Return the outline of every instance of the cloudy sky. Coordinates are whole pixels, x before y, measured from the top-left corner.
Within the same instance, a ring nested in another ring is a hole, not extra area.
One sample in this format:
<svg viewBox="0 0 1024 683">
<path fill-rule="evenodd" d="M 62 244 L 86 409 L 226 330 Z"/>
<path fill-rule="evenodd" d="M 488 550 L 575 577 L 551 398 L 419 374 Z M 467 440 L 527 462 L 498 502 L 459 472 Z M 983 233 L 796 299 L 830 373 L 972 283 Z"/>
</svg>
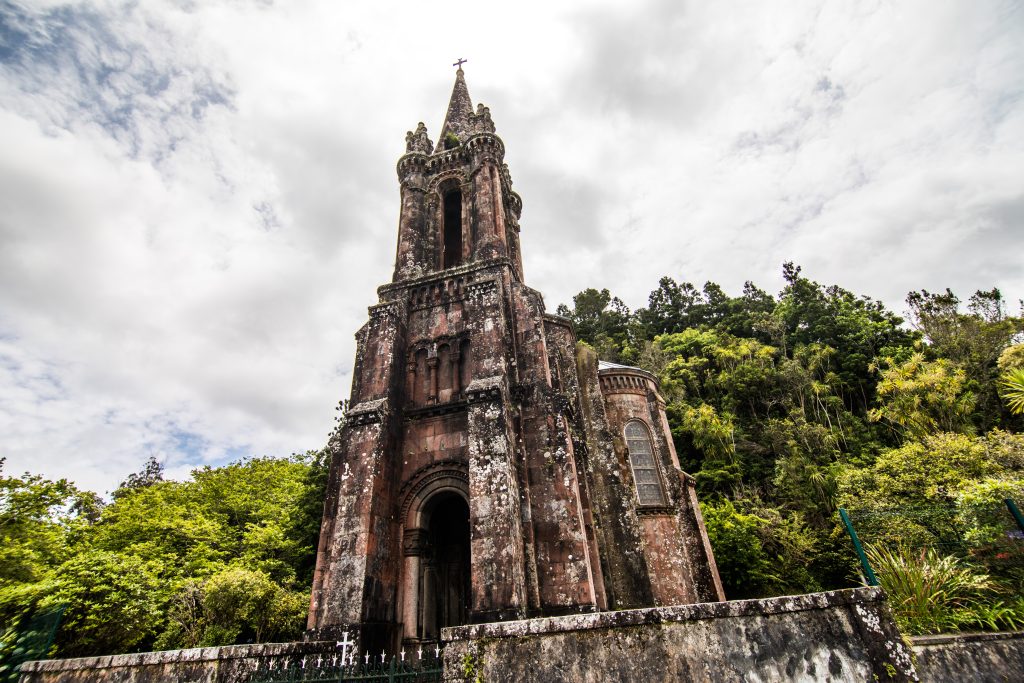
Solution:
<svg viewBox="0 0 1024 683">
<path fill-rule="evenodd" d="M 527 282 L 544 292 L 549 310 L 587 286 L 606 287 L 637 308 L 662 274 L 699 284 L 712 279 L 734 293 L 749 279 L 772 292 L 781 288 L 781 262 L 794 259 L 811 278 L 881 299 L 900 312 L 908 290 L 952 288 L 963 296 L 998 285 L 1012 301 L 1024 296 L 1024 7 L 1019 1 L 832 2 L 516 2 L 341 3 L 336 0 L 84 0 L 77 2 L 0 0 L 0 451 L 7 472 L 65 476 L 102 494 L 155 455 L 173 476 L 247 455 L 284 455 L 322 446 L 331 428 L 335 404 L 349 393 L 355 333 L 393 266 L 398 208 L 395 162 L 404 150 L 404 134 L 422 119 L 436 138 L 454 79 L 452 61 L 462 56 L 472 98 L 490 105 L 523 206 L 522 237 Z"/>
</svg>

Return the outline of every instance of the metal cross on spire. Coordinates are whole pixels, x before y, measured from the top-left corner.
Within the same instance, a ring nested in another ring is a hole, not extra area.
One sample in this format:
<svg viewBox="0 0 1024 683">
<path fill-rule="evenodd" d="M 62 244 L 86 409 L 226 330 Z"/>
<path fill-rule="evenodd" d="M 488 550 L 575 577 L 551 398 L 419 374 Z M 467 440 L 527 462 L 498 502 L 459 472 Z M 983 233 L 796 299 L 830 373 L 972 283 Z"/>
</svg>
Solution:
<svg viewBox="0 0 1024 683">
<path fill-rule="evenodd" d="M 468 60 L 462 58 L 458 58 L 457 62 L 453 63 L 453 66 L 457 66 L 461 71 L 462 64 L 466 63 Z"/>
</svg>

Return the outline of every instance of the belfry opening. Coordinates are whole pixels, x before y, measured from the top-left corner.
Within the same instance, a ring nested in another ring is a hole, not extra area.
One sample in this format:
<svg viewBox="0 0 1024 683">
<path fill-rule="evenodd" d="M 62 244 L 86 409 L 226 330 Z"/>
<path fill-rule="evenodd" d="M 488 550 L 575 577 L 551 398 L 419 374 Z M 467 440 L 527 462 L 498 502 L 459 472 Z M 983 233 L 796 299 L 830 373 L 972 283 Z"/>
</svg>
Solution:
<svg viewBox="0 0 1024 683">
<path fill-rule="evenodd" d="M 444 248 L 444 262 L 442 266 L 446 269 L 459 265 L 462 261 L 463 242 L 462 223 L 462 193 L 456 188 L 444 194 L 443 201 Z"/>
</svg>

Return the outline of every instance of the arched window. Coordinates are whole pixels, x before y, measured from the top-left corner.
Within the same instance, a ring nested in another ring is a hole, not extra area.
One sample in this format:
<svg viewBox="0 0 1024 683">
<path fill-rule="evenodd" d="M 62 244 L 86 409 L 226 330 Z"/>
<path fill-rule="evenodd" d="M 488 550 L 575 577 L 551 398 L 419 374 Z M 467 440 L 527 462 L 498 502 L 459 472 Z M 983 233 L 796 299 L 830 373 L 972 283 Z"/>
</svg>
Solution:
<svg viewBox="0 0 1024 683">
<path fill-rule="evenodd" d="M 642 422 L 634 420 L 627 423 L 624 430 L 630 461 L 640 505 L 666 505 L 665 496 L 655 457 L 649 430 Z"/>
</svg>

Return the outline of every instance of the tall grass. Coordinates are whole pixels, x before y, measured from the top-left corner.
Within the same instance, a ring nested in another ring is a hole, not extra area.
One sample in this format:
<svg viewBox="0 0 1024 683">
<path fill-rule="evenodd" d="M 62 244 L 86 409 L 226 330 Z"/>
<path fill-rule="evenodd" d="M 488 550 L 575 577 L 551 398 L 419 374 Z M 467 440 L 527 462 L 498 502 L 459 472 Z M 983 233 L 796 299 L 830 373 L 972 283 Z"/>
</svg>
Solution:
<svg viewBox="0 0 1024 683">
<path fill-rule="evenodd" d="M 902 545 L 890 546 L 879 545 L 866 547 L 868 557 L 882 587 L 887 593 L 896 621 L 903 632 L 912 635 L 971 629 L 997 630 L 1001 628 L 1018 628 L 1024 625 L 1024 601 L 1018 595 L 1007 601 L 1002 599 L 1007 591 L 988 575 L 952 556 L 941 556 L 933 549 L 913 549 Z"/>
</svg>

